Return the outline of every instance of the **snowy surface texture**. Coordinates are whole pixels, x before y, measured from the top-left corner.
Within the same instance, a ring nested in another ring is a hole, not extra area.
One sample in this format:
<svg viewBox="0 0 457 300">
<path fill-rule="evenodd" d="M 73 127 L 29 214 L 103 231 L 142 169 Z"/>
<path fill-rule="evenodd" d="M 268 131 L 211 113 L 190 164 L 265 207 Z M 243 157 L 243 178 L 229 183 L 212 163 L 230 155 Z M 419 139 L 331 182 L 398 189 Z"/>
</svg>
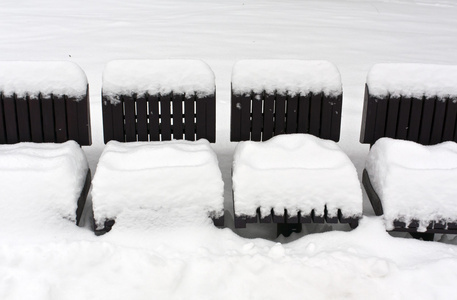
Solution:
<svg viewBox="0 0 457 300">
<path fill-rule="evenodd" d="M 288 93 L 292 95 L 299 94 L 306 95 L 311 92 L 315 94 L 323 92 L 325 95 L 338 96 L 342 93 L 342 87 L 340 73 L 334 64 L 326 61 L 284 60 L 243 60 L 236 63 L 233 68 L 232 79 L 232 88 L 235 94 L 242 94 L 251 92 L 260 93 L 265 90 L 269 94 L 276 92 L 282 94 Z"/>
<path fill-rule="evenodd" d="M 384 97 L 388 95 L 396 97 L 402 96 L 420 98 L 420 100 L 423 96 L 432 97 L 438 96 L 439 98 L 450 97 L 457 97 L 457 65 L 443 65 L 421 64 L 377 64 L 372 67 L 367 76 L 367 84 L 371 95 L 378 97 Z"/>
<path fill-rule="evenodd" d="M 88 83 L 85 73 L 77 64 L 67 61 L 2 61 L 0 64 L 0 92 L 7 96 L 12 96 L 14 92 L 20 97 L 30 96 L 32 98 L 37 98 L 40 93 L 45 96 L 52 94 L 59 96 L 64 95 L 78 99 L 85 97 Z"/>
<path fill-rule="evenodd" d="M 242 142 L 236 148 L 233 165 L 233 185 L 235 204 L 235 211 L 237 215 L 255 215 L 257 207 L 261 207 L 261 215 L 269 215 L 272 208 L 278 213 L 282 214 L 286 208 L 292 216 L 301 211 L 302 215 L 310 215 L 313 208 L 316 215 L 323 215 L 326 204 L 329 216 L 337 216 L 339 208 L 346 217 L 361 216 L 362 212 L 362 194 L 356 170 L 350 160 L 333 141 L 325 140 L 306 134 L 290 134 L 276 136 L 266 142 L 254 142 L 250 141 Z"/>
<path fill-rule="evenodd" d="M 390 229 L 395 219 L 404 220 L 408 225 L 411 220 L 421 220 L 421 230 L 425 230 L 429 222 L 434 220 L 457 221 L 457 208 L 456 204 L 457 194 L 457 186 L 455 182 L 457 175 L 457 144 L 453 142 L 446 142 L 431 146 L 424 146 L 415 142 L 382 138 L 377 141 L 368 155 L 366 168 L 373 186 L 382 202 L 386 224 Z"/>
<path fill-rule="evenodd" d="M 208 65 L 202 61 L 178 59 L 179 60 L 124 60 L 112 61 L 108 63 L 103 73 L 103 95 L 107 97 L 112 101 L 118 100 L 118 95 L 128 95 L 137 94 L 141 95 L 147 93 L 151 95 L 175 93 L 190 96 L 196 94 L 202 97 L 214 94 L 215 88 L 215 81 L 214 74 Z"/>
<path fill-rule="evenodd" d="M 185 141 L 145 142 L 123 143 L 112 141 L 108 143 L 101 157 L 94 177 L 92 194 L 93 198 L 94 214 L 98 223 L 102 225 L 105 219 L 127 218 L 131 221 L 136 222 L 139 215 L 145 215 L 157 214 L 154 219 L 161 217 L 172 220 L 190 220 L 192 224 L 208 217 L 208 213 L 213 212 L 220 216 L 223 211 L 223 183 L 216 155 L 206 140 L 200 140 L 195 142 Z M 150 223 L 163 223 L 150 219 Z"/>
<path fill-rule="evenodd" d="M 57 221 L 64 222 L 63 218 L 75 221 L 76 215 L 77 201 L 83 188 L 88 168 L 87 161 L 83 152 L 77 143 L 73 141 L 69 141 L 62 144 L 45 144 L 23 143 L 11 145 L 0 145 L 0 210 L 2 214 L 0 222 L 3 229 L 11 228 L 27 219 L 36 221 L 39 227 L 43 222 L 50 222 Z"/>
</svg>

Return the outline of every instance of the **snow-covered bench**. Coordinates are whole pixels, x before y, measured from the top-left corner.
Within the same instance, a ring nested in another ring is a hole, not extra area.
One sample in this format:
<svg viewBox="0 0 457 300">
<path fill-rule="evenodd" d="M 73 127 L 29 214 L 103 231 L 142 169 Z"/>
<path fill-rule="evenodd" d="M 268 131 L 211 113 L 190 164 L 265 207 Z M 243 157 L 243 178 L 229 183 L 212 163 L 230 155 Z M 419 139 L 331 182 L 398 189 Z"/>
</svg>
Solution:
<svg viewBox="0 0 457 300">
<path fill-rule="evenodd" d="M 91 145 L 91 138 L 87 79 L 83 70 L 74 63 L 66 62 L 9 61 L 0 63 L 0 144 L 15 144 L 0 146 L 0 182 L 2 213 L 6 213 L 12 209 L 25 212 L 35 212 L 35 216 L 45 212 L 53 216 L 54 213 L 79 223 L 90 184 L 90 171 L 84 154 L 79 145 Z"/>
<path fill-rule="evenodd" d="M 93 204 L 96 233 L 108 232 L 116 222 L 130 218 L 133 223 L 138 215 L 150 214 L 150 219 L 156 219 L 164 215 L 173 218 L 197 219 L 203 216 L 206 222 L 209 215 L 217 226 L 223 226 L 223 183 L 216 156 L 209 143 L 215 141 L 215 83 L 214 74 L 207 64 L 198 60 L 127 60 L 108 62 L 103 75 L 103 112 L 104 140 L 108 143 L 101 156 L 93 182 Z"/>
<path fill-rule="evenodd" d="M 235 152 L 232 177 L 234 197 L 235 227 L 242 228 L 248 223 L 280 223 L 279 229 L 299 231 L 302 223 L 349 223 L 353 228 L 357 226 L 362 213 L 362 195 L 355 168 L 349 159 L 335 143 L 339 140 L 342 102 L 342 89 L 339 71 L 333 64 L 323 61 L 276 60 L 244 60 L 234 65 L 232 76 L 231 141 L 244 141 L 239 144 Z M 261 143 L 254 141 L 267 141 Z"/>
<path fill-rule="evenodd" d="M 371 69 L 367 77 L 361 135 L 361 142 L 372 145 L 363 175 L 363 183 L 376 214 L 384 216 L 387 230 L 411 232 L 414 236 L 431 239 L 434 233 L 457 233 L 457 207 L 455 203 L 457 196 L 457 186 L 455 182 L 457 175 L 457 131 L 457 66 L 410 64 L 377 64 Z M 419 232 L 429 235 L 415 234 Z"/>
</svg>

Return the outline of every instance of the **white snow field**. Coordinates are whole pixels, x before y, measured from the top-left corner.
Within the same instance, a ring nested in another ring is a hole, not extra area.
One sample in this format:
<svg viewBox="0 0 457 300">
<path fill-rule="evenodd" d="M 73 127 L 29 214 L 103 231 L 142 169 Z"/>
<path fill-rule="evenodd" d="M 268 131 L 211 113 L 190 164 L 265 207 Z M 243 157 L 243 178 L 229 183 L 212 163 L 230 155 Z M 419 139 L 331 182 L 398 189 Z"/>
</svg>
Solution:
<svg viewBox="0 0 457 300">
<path fill-rule="evenodd" d="M 26 218 L 27 213 L 40 214 L 27 209 L 0 211 L 0 299 L 308 299 L 456 299 L 455 283 L 457 279 L 457 250 L 455 236 L 437 236 L 435 243 L 388 235 L 381 218 L 374 217 L 368 199 L 364 199 L 364 217 L 357 229 L 349 232 L 347 226 L 338 226 L 316 225 L 305 226 L 303 233 L 275 240 L 274 227 L 250 225 L 245 229 L 234 230 L 232 221 L 231 172 L 235 143 L 229 142 L 230 85 L 232 68 L 236 61 L 247 59 L 297 59 L 330 61 L 339 68 L 343 84 L 342 138 L 338 144 L 356 167 L 360 179 L 369 147 L 358 143 L 359 138 L 364 88 L 368 71 L 376 63 L 457 64 L 457 2 L 449 0 L 404 0 L 366 1 L 362 0 L 276 1 L 137 0 L 125 1 L 103 0 L 96 1 L 74 0 L 3 0 L 0 7 L 0 60 L 66 60 L 77 63 L 86 73 L 90 87 L 93 146 L 82 147 L 93 173 L 104 148 L 101 123 L 101 96 L 102 74 L 107 63 L 112 60 L 181 58 L 202 59 L 215 73 L 217 101 L 217 142 L 211 146 L 217 155 L 223 178 L 227 228 L 217 229 L 210 222 L 153 222 L 140 213 L 135 221 L 116 223 L 111 232 L 98 237 L 93 234 L 90 197 L 80 228 L 64 217 L 58 222 L 48 222 L 40 217 Z M 1 207 L 8 207 L 8 198 L 0 191 Z"/>
</svg>

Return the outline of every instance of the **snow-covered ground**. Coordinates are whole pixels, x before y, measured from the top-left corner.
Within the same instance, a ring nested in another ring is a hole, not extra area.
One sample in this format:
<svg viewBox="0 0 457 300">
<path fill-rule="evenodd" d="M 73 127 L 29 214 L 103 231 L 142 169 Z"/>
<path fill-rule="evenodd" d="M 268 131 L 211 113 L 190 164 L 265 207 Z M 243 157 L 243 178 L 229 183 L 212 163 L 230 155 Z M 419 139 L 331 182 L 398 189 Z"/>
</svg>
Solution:
<svg viewBox="0 0 457 300">
<path fill-rule="evenodd" d="M 0 212 L 0 299 L 230 299 L 314 298 L 381 299 L 451 299 L 457 297 L 454 286 L 457 279 L 457 248 L 452 236 L 440 236 L 440 241 L 430 242 L 394 237 L 386 233 L 381 219 L 374 217 L 368 199 L 364 199 L 364 218 L 356 230 L 347 233 L 347 226 L 334 226 L 336 230 L 328 233 L 329 225 L 307 225 L 302 235 L 274 240 L 274 228 L 249 225 L 247 229 L 233 230 L 230 171 L 235 143 L 229 143 L 230 83 L 232 67 L 240 59 L 306 59 L 331 61 L 339 68 L 343 83 L 342 137 L 339 145 L 354 163 L 360 177 L 369 148 L 358 143 L 365 79 L 372 65 L 385 62 L 410 63 L 457 64 L 457 4 L 454 0 L 318 1 L 147 0 L 114 1 L 60 0 L 4 0 L 0 5 L 0 60 L 67 60 L 78 63 L 86 72 L 90 86 L 93 146 L 83 147 L 93 174 L 103 149 L 100 98 L 103 69 L 108 61 L 119 59 L 195 58 L 206 61 L 215 73 L 217 89 L 217 143 L 212 146 L 217 155 L 225 184 L 226 229 L 217 229 L 209 223 L 191 224 L 172 219 L 152 226 L 145 216 L 138 216 L 137 222 L 118 222 L 110 233 L 97 238 L 92 231 L 90 208 L 86 210 L 81 228 L 68 221 L 39 223 L 35 217 L 16 222 L 22 217 Z"/>
</svg>

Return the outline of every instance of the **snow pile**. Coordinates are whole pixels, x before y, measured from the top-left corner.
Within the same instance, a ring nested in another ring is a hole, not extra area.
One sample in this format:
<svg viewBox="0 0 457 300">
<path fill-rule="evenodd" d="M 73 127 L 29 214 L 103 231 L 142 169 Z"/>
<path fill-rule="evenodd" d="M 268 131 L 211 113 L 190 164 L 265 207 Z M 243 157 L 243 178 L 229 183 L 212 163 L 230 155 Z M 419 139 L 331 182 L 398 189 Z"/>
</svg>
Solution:
<svg viewBox="0 0 457 300">
<path fill-rule="evenodd" d="M 377 64 L 372 67 L 367 76 L 367 84 L 371 95 L 382 98 L 388 95 L 396 97 L 404 96 L 409 97 L 422 98 L 423 96 L 430 97 L 438 96 L 439 98 L 450 97 L 457 97 L 457 65 L 410 64 L 400 63 L 395 64 Z"/>
<path fill-rule="evenodd" d="M 15 93 L 19 97 L 24 97 L 29 96 L 35 99 L 40 93 L 44 96 L 55 95 L 60 96 L 64 95 L 78 99 L 86 96 L 87 84 L 88 84 L 86 76 L 84 72 L 77 64 L 66 61 L 2 61 L 0 64 L 0 92 L 7 96 L 11 96 Z"/>
<path fill-rule="evenodd" d="M 223 214 L 223 183 L 216 155 L 206 140 L 200 140 L 195 142 L 183 141 L 148 142 L 121 143 L 112 141 L 107 144 L 101 156 L 93 182 L 93 188 L 92 192 L 94 213 L 97 224 L 102 224 L 107 219 L 123 220 L 130 222 L 160 223 L 168 218 L 173 222 L 180 219 L 192 220 L 196 222 L 203 219 L 207 221 L 208 213 L 213 213 L 217 217 Z"/>
<path fill-rule="evenodd" d="M 205 62 L 198 60 L 191 60 L 177 59 L 175 60 L 120 60 L 112 61 L 107 64 L 103 74 L 103 95 L 107 97 L 110 101 L 116 103 L 121 95 L 143 94 L 147 93 L 151 95 L 175 93 L 191 96 L 196 93 L 199 97 L 213 95 L 215 91 L 215 79 L 214 74 L 211 69 Z"/>
<path fill-rule="evenodd" d="M 386 224 L 391 230 L 393 221 L 397 219 L 404 221 L 408 224 L 412 219 L 421 221 L 421 230 L 425 230 L 429 222 L 434 220 L 457 221 L 457 208 L 455 200 L 457 199 L 457 186 L 455 182 L 457 175 L 457 144 L 453 142 L 446 142 L 431 146 L 425 146 L 409 141 L 381 138 L 373 145 L 367 159 L 366 166 L 372 185 L 382 202 Z"/>
<path fill-rule="evenodd" d="M 77 143 L 72 140 L 61 144 L 46 144 L 22 143 L 11 145 L 0 145 L 0 210 L 2 214 L 0 220 L 3 230 L 14 227 L 23 222 L 37 226 L 41 226 L 47 222 L 63 222 L 62 217 L 75 222 L 76 217 L 77 201 L 84 185 L 88 166 L 84 153 Z"/>
<path fill-rule="evenodd" d="M 301 210 L 303 216 L 309 214 L 314 208 L 316 215 L 323 215 L 326 204 L 330 218 L 337 215 L 338 209 L 342 210 L 345 217 L 362 215 L 362 194 L 356 170 L 350 160 L 333 141 L 323 140 L 311 135 L 303 134 L 289 134 L 287 135 L 279 135 L 265 142 L 240 142 L 236 149 L 233 166 L 233 185 L 236 215 L 254 215 L 258 207 L 262 208 L 262 214 L 269 215 L 269 211 L 273 208 L 276 212 L 283 213 L 285 207 L 292 215 Z"/>
<path fill-rule="evenodd" d="M 233 68 L 232 75 L 232 90 L 236 94 L 258 93 L 265 91 L 270 94 L 276 92 L 280 94 L 288 94 L 292 95 L 299 94 L 306 95 L 311 92 L 317 94 L 322 92 L 328 96 L 339 96 L 342 92 L 342 86 L 340 73 L 334 64 L 326 61 L 284 60 L 243 60 L 236 63 Z"/>
</svg>

